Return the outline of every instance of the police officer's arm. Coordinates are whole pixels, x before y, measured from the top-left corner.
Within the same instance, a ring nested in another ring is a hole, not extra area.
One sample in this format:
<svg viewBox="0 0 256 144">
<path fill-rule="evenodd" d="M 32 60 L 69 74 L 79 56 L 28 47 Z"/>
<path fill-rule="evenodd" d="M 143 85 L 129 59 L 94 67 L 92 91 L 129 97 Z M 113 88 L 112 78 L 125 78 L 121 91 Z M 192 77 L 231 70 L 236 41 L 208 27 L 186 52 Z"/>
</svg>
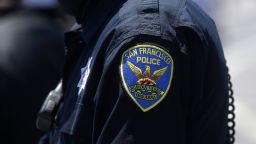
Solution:
<svg viewBox="0 0 256 144">
<path fill-rule="evenodd" d="M 156 122 L 156 126 L 152 126 L 150 122 L 144 122 L 136 125 L 138 131 L 159 131 L 153 134 L 158 138 L 158 142 L 164 141 L 168 141 L 166 137 L 172 136 L 172 141 L 178 143 L 184 141 L 189 141 L 194 144 L 208 143 L 209 144 L 220 144 L 224 143 L 226 126 L 226 99 L 225 91 L 226 77 L 223 65 L 219 63 L 219 58 L 213 49 L 205 47 L 199 37 L 192 31 L 187 29 L 179 31 L 177 35 L 179 41 L 174 40 L 170 41 L 151 36 L 142 36 L 134 41 L 133 46 L 127 47 L 123 53 L 121 59 L 120 73 L 123 88 L 126 95 L 134 104 L 134 108 L 137 107 L 142 113 L 136 113 L 136 118 L 147 119 Z M 168 130 L 168 134 L 164 133 Z M 151 125 L 151 128 L 146 126 Z"/>
<path fill-rule="evenodd" d="M 207 143 L 208 144 L 224 144 L 226 140 L 227 130 L 227 115 L 228 91 L 227 71 L 224 56 L 222 50 L 216 47 L 219 42 L 217 31 L 213 26 L 212 32 L 215 32 L 215 41 L 212 39 L 203 40 L 191 30 L 187 29 L 182 32 L 184 36 L 184 43 L 191 49 L 190 53 L 191 57 L 191 67 L 192 71 L 191 80 L 191 92 L 189 113 L 188 122 L 188 138 L 192 143 L 201 144 Z"/>
<path fill-rule="evenodd" d="M 189 100 L 191 91 L 190 87 L 191 71 L 191 63 L 187 47 L 176 40 L 167 40 L 157 36 L 141 35 L 130 41 L 129 45 L 124 47 L 121 57 L 120 73 L 121 77 L 120 76 L 124 96 L 128 104 L 127 105 L 123 104 L 121 109 L 130 109 L 125 113 L 130 115 L 128 129 L 132 129 L 133 133 L 131 134 L 134 138 L 135 143 L 164 143 L 168 142 L 179 143 L 183 143 L 186 141 L 187 125 L 187 116 L 189 112 Z"/>
</svg>

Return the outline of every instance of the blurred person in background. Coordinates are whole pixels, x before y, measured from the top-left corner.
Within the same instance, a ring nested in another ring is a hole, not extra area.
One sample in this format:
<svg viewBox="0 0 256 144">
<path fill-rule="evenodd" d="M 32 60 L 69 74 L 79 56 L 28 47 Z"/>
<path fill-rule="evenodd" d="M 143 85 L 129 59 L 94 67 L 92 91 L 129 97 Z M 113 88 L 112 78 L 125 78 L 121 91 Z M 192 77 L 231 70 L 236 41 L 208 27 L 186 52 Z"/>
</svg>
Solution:
<svg viewBox="0 0 256 144">
<path fill-rule="evenodd" d="M 60 23 L 56 22 L 60 15 L 56 1 L 52 0 L 0 0 L 0 84 L 0 122 L 1 126 L 0 133 L 0 143 L 17 144 L 35 144 L 40 136 L 40 132 L 36 129 L 35 122 L 36 117 L 42 102 L 49 91 L 54 88 L 59 81 L 62 74 L 62 70 L 64 59 L 63 29 Z"/>
</svg>

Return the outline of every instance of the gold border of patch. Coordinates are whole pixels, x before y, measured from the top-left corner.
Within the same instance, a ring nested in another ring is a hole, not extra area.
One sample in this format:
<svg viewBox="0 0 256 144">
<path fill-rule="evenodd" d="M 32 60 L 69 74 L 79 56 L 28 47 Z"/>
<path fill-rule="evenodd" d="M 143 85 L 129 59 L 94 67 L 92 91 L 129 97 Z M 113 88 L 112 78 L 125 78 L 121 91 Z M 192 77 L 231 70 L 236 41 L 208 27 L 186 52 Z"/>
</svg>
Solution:
<svg viewBox="0 0 256 144">
<path fill-rule="evenodd" d="M 122 84 L 126 92 L 129 96 L 143 112 L 146 112 L 152 109 L 158 105 L 166 96 L 168 93 L 172 82 L 174 69 L 174 62 L 172 56 L 167 52 L 161 48 L 157 46 L 148 44 L 141 44 L 134 46 L 130 48 L 123 52 L 121 61 L 120 70 L 122 82 Z M 166 90 L 164 94 L 161 98 L 161 99 L 156 102 L 156 103 L 145 109 L 141 106 L 133 96 L 128 89 L 127 85 L 126 85 L 124 76 L 123 71 L 124 54 L 128 51 L 132 50 L 133 49 L 139 48 L 140 47 L 149 47 L 157 49 L 165 53 L 170 57 L 172 64 L 171 73 L 169 83 Z"/>
</svg>

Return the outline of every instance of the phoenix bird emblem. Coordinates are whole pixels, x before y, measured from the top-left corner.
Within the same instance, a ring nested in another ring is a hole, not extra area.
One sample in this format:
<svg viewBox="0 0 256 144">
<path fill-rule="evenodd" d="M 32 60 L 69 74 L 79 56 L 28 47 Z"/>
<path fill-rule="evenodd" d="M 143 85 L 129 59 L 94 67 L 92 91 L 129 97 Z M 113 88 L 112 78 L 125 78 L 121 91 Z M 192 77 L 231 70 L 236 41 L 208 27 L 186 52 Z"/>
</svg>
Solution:
<svg viewBox="0 0 256 144">
<path fill-rule="evenodd" d="M 132 63 L 128 61 L 127 62 L 127 63 L 130 68 L 139 80 L 138 81 L 137 80 L 138 84 L 149 85 L 156 85 L 156 81 L 163 75 L 164 75 L 164 74 L 168 68 L 168 66 L 165 67 L 161 69 L 157 70 L 154 71 L 152 75 L 151 72 L 151 70 L 150 66 L 146 65 L 146 69 L 144 73 L 142 71 L 139 67 L 136 66 Z"/>
</svg>

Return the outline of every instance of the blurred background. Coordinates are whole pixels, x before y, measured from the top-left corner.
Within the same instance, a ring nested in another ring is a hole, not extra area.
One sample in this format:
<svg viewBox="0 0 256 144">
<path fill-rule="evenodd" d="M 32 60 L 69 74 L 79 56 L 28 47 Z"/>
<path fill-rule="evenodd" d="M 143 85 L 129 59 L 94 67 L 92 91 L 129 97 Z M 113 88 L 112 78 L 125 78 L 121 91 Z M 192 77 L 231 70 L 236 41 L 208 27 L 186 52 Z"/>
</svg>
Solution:
<svg viewBox="0 0 256 144">
<path fill-rule="evenodd" d="M 236 117 L 236 144 L 256 144 L 256 102 L 255 98 L 256 94 L 256 84 L 255 86 L 256 78 L 256 44 L 255 46 L 256 38 L 256 0 L 193 0 L 196 2 L 214 19 L 219 30 L 220 38 L 221 38 L 225 54 L 232 78 L 235 101 L 236 111 L 235 109 Z"/>
</svg>

